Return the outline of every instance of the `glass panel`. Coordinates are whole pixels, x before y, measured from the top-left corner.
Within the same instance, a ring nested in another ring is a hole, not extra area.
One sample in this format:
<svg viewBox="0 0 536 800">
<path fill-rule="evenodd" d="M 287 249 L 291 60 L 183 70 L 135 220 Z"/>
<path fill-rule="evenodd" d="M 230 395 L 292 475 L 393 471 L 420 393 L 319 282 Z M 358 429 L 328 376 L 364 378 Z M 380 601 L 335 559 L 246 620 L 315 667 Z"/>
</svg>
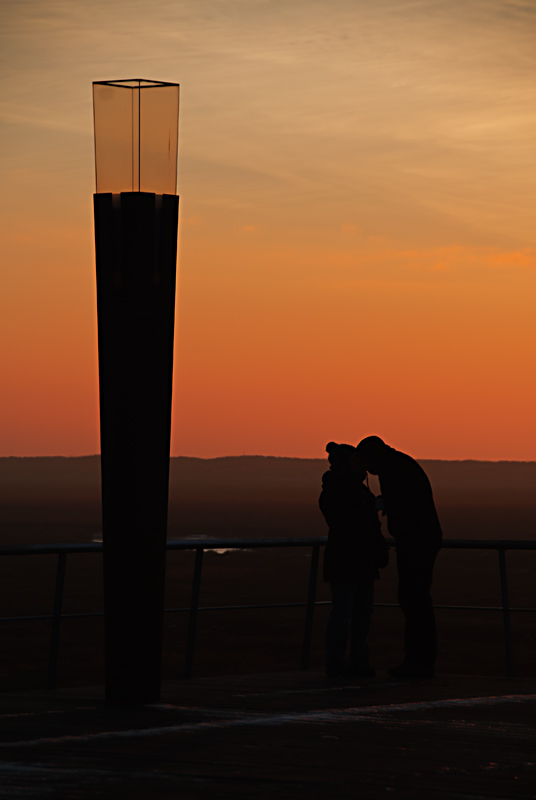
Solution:
<svg viewBox="0 0 536 800">
<path fill-rule="evenodd" d="M 110 192 L 114 193 L 140 191 L 168 194 L 176 194 L 179 96 L 179 85 L 137 80 L 93 83 L 95 138 L 96 180 L 96 193 Z"/>
<path fill-rule="evenodd" d="M 140 191 L 171 194 L 176 194 L 179 94 L 179 86 L 146 87 L 142 86 L 140 100 Z"/>
<path fill-rule="evenodd" d="M 133 92 L 131 88 L 93 83 L 94 103 L 95 153 L 96 171 L 96 193 L 109 192 L 133 191 L 133 118 Z"/>
<path fill-rule="evenodd" d="M 131 89 L 132 97 L 132 183 L 132 187 L 130 191 L 140 191 L 139 179 L 140 177 L 140 119 L 139 115 L 140 109 L 140 95 L 139 86 Z"/>
</svg>

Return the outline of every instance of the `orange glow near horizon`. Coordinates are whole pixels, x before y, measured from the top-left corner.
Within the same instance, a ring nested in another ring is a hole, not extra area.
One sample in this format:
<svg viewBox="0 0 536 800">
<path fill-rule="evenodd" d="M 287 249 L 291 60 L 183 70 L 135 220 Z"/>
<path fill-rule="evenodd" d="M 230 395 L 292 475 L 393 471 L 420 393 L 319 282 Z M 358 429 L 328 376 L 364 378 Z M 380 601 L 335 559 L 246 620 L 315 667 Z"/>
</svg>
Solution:
<svg viewBox="0 0 536 800">
<path fill-rule="evenodd" d="M 381 434 L 386 440 L 421 457 L 530 459 L 534 452 L 532 408 L 535 387 L 533 374 L 527 367 L 533 351 L 531 303 L 534 290 L 535 253 L 502 253 L 457 247 L 419 253 L 372 251 L 354 255 L 367 275 L 369 261 L 386 271 L 382 279 L 374 279 L 341 273 L 352 268 L 348 256 L 330 252 L 303 254 L 275 253 L 265 258 L 279 266 L 264 282 L 243 276 L 240 282 L 216 281 L 213 275 L 183 289 L 176 386 L 174 452 L 197 454 L 196 438 L 202 420 L 212 445 L 206 455 L 237 453 L 237 443 L 252 442 L 241 452 L 321 456 L 325 442 L 332 439 L 354 442 L 371 433 Z M 203 297 L 204 319 L 211 318 L 210 329 L 197 322 L 194 305 L 188 313 L 188 295 Z M 501 265 L 485 286 L 468 269 L 485 270 Z M 415 267 L 411 276 L 393 274 L 408 258 Z M 519 280 L 525 281 L 524 301 L 519 297 Z M 290 275 L 281 293 L 281 272 Z M 325 274 L 327 262 L 337 279 Z M 221 306 L 223 292 L 229 301 Z"/>
<path fill-rule="evenodd" d="M 5 46 L 13 69 L 0 110 L 6 144 L 2 160 L 2 289 L 0 295 L 1 374 L 0 455 L 82 455 L 99 451 L 97 346 L 92 212 L 93 172 L 91 81 L 147 73 L 144 77 L 181 82 L 179 170 L 180 222 L 172 454 L 208 457 L 245 454 L 322 457 L 327 440 L 355 442 L 372 433 L 419 458 L 536 460 L 534 401 L 536 242 L 533 225 L 535 145 L 533 20 L 520 9 L 506 19 L 499 8 L 469 2 L 474 16 L 428 1 L 404 15 L 395 0 L 360 5 L 339 0 L 314 9 L 304 0 L 289 8 L 247 7 L 238 0 L 209 5 L 207 18 L 192 1 L 155 0 L 152 10 L 136 9 L 125 28 L 121 5 L 97 0 L 92 9 L 101 27 L 94 29 L 86 8 L 61 2 L 40 0 L 5 5 Z"/>
<path fill-rule="evenodd" d="M 321 457 L 326 440 L 355 441 L 373 432 L 420 457 L 532 460 L 534 374 L 527 366 L 533 357 L 534 253 L 455 247 L 415 252 L 369 249 L 361 252 L 232 250 L 222 254 L 208 247 L 179 287 L 174 392 L 172 453 L 208 457 L 240 453 Z M 42 282 L 24 289 L 24 316 L 15 302 L 4 321 L 11 332 L 11 357 L 3 370 L 12 403 L 4 403 L 4 455 L 75 454 L 98 452 L 98 389 L 93 287 L 88 269 L 77 273 L 67 264 L 57 263 Z M 374 264 L 384 277 L 371 279 Z M 480 272 L 490 272 L 483 287 Z M 46 318 L 41 302 L 47 296 Z"/>
</svg>

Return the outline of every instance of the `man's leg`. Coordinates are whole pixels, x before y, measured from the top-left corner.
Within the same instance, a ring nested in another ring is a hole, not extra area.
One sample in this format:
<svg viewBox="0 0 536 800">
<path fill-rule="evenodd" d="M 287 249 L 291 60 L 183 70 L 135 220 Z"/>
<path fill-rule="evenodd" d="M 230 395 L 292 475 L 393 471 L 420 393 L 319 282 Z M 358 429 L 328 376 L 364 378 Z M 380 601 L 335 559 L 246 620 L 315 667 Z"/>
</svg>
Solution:
<svg viewBox="0 0 536 800">
<path fill-rule="evenodd" d="M 357 589 L 357 584 L 330 583 L 333 605 L 327 623 L 325 641 L 325 662 L 326 674 L 331 675 L 339 674 L 344 669 L 344 657 L 346 649 L 349 627 Z"/>
<path fill-rule="evenodd" d="M 364 579 L 358 583 L 352 612 L 351 631 L 350 664 L 357 671 L 365 671 L 370 670 L 370 659 L 367 638 L 370 630 L 374 605 L 374 579 Z"/>
<path fill-rule="evenodd" d="M 435 617 L 430 590 L 436 553 L 417 553 L 413 554 L 397 553 L 397 563 L 399 580 L 398 599 L 401 608 L 406 617 L 405 632 L 405 663 L 425 672 L 433 672 L 437 651 Z"/>
</svg>

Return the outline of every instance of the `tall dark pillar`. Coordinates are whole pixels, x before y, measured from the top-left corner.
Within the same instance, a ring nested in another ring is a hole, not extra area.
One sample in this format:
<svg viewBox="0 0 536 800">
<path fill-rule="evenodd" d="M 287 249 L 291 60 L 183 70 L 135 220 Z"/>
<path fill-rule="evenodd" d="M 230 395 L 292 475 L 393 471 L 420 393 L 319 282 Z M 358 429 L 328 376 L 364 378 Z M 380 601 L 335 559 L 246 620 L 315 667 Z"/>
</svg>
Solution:
<svg viewBox="0 0 536 800">
<path fill-rule="evenodd" d="M 94 194 L 98 321 L 102 481 L 104 570 L 106 696 L 109 701 L 129 703 L 158 702 L 160 695 L 169 466 L 178 211 L 178 196 L 139 192 Z"/>
</svg>

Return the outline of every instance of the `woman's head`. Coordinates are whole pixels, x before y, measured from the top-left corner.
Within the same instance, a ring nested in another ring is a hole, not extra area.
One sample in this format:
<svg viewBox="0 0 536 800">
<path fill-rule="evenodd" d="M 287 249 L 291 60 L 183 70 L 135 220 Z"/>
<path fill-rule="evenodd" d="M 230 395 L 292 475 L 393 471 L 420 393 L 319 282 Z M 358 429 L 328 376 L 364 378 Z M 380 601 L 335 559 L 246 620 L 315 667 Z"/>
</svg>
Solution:
<svg viewBox="0 0 536 800">
<path fill-rule="evenodd" d="M 361 481 L 365 479 L 366 473 L 358 463 L 355 457 L 355 447 L 348 444 L 340 444 L 333 442 L 329 442 L 326 446 L 326 451 L 328 454 L 328 460 L 332 468 L 343 471 L 354 473 Z"/>
</svg>

